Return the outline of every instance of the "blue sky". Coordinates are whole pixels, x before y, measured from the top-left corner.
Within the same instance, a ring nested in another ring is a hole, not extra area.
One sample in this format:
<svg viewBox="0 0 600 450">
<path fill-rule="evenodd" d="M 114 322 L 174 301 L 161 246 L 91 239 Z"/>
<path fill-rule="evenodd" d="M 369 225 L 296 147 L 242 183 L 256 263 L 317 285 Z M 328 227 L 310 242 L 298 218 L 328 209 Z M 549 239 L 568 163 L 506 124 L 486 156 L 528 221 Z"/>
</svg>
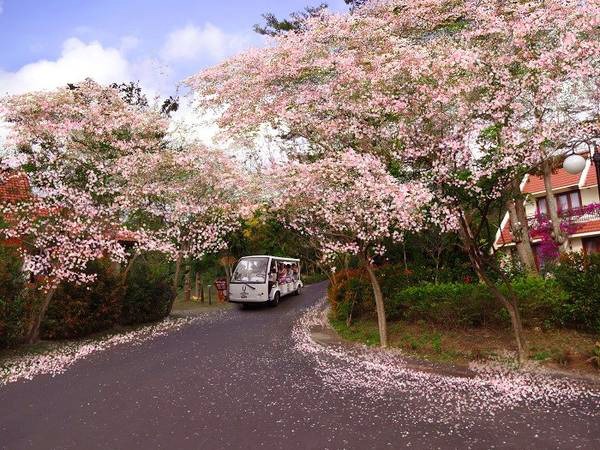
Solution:
<svg viewBox="0 0 600 450">
<path fill-rule="evenodd" d="M 252 31 L 253 24 L 261 21 L 261 13 L 270 11 L 282 16 L 318 1 L 304 0 L 231 0 L 213 1 L 191 0 L 0 0 L 0 94 L 49 88 L 89 76 L 100 82 L 123 81 L 137 78 L 146 88 L 166 94 L 172 93 L 178 81 L 204 67 L 215 64 L 228 56 L 250 46 L 262 45 L 262 39 Z M 342 0 L 333 0 L 329 2 L 332 9 L 341 10 L 346 9 Z"/>
</svg>

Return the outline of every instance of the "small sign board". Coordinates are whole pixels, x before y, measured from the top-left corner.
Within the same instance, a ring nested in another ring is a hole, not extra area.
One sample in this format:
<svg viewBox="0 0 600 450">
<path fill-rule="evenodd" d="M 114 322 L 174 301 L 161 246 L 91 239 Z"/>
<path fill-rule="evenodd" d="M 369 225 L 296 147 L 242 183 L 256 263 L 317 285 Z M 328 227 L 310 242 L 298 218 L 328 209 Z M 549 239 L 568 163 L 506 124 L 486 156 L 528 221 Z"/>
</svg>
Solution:
<svg viewBox="0 0 600 450">
<path fill-rule="evenodd" d="M 227 284 L 226 280 L 220 279 L 219 279 L 215 281 L 215 286 L 218 291 L 226 291 L 227 289 Z"/>
</svg>

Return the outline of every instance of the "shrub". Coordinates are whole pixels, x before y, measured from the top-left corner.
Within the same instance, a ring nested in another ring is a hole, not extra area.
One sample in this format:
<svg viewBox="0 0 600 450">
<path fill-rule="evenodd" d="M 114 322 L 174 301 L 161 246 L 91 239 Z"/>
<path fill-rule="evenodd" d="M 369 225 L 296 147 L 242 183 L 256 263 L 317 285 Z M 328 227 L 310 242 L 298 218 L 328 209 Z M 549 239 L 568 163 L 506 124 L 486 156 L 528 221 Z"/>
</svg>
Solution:
<svg viewBox="0 0 600 450">
<path fill-rule="evenodd" d="M 392 320 L 423 321 L 445 327 L 457 327 L 461 328 L 487 326 L 506 327 L 510 326 L 510 319 L 506 310 L 493 296 L 485 285 L 477 283 L 421 283 L 422 277 L 397 265 L 391 265 L 378 268 L 377 275 L 383 291 L 388 319 Z M 517 297 L 525 326 L 540 326 L 548 328 L 560 325 L 561 310 L 569 297 L 557 280 L 538 277 L 522 277 L 513 280 L 511 286 Z M 334 319 L 340 320 L 347 319 L 350 314 L 355 318 L 367 315 L 375 316 L 375 309 L 372 291 L 367 275 L 361 269 L 335 274 L 336 284 L 330 288 L 329 294 Z M 501 290 L 508 295 L 509 289 L 504 285 Z"/>
<path fill-rule="evenodd" d="M 545 279 L 540 277 L 523 277 L 512 280 L 512 287 L 518 297 L 520 309 L 525 326 L 533 327 L 538 326 L 545 328 L 551 328 L 561 326 L 560 313 L 561 309 L 569 297 L 568 294 L 555 279 L 549 278 Z M 502 288 L 503 292 L 508 293 L 506 288 Z"/>
<path fill-rule="evenodd" d="M 391 298 L 388 306 L 390 318 L 412 321 L 425 321 L 446 327 L 510 326 L 510 319 L 507 312 L 501 303 L 495 299 L 487 287 L 481 284 L 446 283 L 437 285 L 431 284 L 411 287 L 400 291 Z M 511 287 L 517 297 L 524 325 L 529 327 L 536 326 L 551 327 L 557 325 L 557 312 L 568 296 L 555 280 L 536 277 L 528 277 L 514 280 Z M 505 285 L 500 288 L 505 294 L 509 294 L 509 290 Z"/>
<path fill-rule="evenodd" d="M 588 332 L 600 333 L 600 254 L 585 256 L 579 252 L 562 256 L 558 264 L 551 269 L 551 273 L 562 288 L 568 295 L 567 300 L 562 303 L 557 318 L 562 325 L 581 329 Z"/>
<path fill-rule="evenodd" d="M 32 300 L 34 299 L 33 293 L 27 288 L 25 279 L 21 269 L 22 262 L 16 250 L 13 248 L 0 245 L 0 349 L 14 346 L 20 342 L 24 336 Z"/>
<path fill-rule="evenodd" d="M 332 307 L 334 318 L 345 319 L 351 314 L 356 318 L 365 315 L 375 315 L 375 307 L 373 291 L 368 275 L 364 269 L 352 269 L 337 272 L 334 277 L 335 283 L 329 288 L 329 297 Z M 412 270 L 407 270 L 401 265 L 385 265 L 376 269 L 376 275 L 380 283 L 384 300 L 394 295 L 398 290 L 416 283 L 421 279 L 421 272 L 416 273 Z"/>
<path fill-rule="evenodd" d="M 333 317 L 341 320 L 346 319 L 350 316 L 357 317 L 372 309 L 369 303 L 374 301 L 371 286 L 365 271 L 360 269 L 352 269 L 350 270 L 337 272 L 334 276 L 334 281 L 329 288 L 329 297 L 331 304 Z"/>
<path fill-rule="evenodd" d="M 121 314 L 122 291 L 119 287 L 119 276 L 110 261 L 96 261 L 89 264 L 88 272 L 98 274 L 95 282 L 89 285 L 62 284 L 57 290 L 50 304 L 41 328 L 41 336 L 46 339 L 62 339 L 77 338 L 112 328 L 118 321 Z"/>
<path fill-rule="evenodd" d="M 484 286 L 477 284 L 447 283 L 443 284 L 428 284 L 410 287 L 400 291 L 388 301 L 389 318 L 407 320 L 412 322 L 423 321 L 449 327 L 475 327 L 497 323 L 502 321 L 501 308 Z"/>
<path fill-rule="evenodd" d="M 36 299 L 35 292 L 27 289 L 22 289 L 11 299 L 4 297 L 0 297 L 0 349 L 13 347 L 21 343 L 25 335 L 27 328 L 29 313 L 32 302 Z"/>
<path fill-rule="evenodd" d="M 165 317 L 169 313 L 168 308 L 175 295 L 172 285 L 172 268 L 170 263 L 161 255 L 157 253 L 149 253 L 141 256 L 135 261 L 128 277 L 126 290 L 123 301 L 120 323 L 124 325 L 138 324 L 157 321 Z"/>
</svg>

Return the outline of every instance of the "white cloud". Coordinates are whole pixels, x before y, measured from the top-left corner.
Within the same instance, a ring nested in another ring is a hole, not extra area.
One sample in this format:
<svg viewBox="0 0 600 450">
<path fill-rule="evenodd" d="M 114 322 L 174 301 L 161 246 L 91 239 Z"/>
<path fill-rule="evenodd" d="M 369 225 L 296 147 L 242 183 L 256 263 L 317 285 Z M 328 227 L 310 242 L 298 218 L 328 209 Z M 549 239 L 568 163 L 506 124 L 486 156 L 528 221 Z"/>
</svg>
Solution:
<svg viewBox="0 0 600 450">
<path fill-rule="evenodd" d="M 3 7 L 3 2 L 4 4 L 3 0 L 0 0 L 0 14 L 2 14 L 4 8 Z"/>
<path fill-rule="evenodd" d="M 134 49 L 138 47 L 140 43 L 140 39 L 135 36 L 133 36 L 127 35 L 129 36 L 125 36 L 120 39 L 120 49 L 124 52 L 126 52 Z"/>
<path fill-rule="evenodd" d="M 209 58 L 215 60 L 219 60 L 242 50 L 250 45 L 252 40 L 249 35 L 237 34 L 230 34 L 226 33 L 211 23 L 207 23 L 201 27 L 193 25 L 188 25 L 174 31 L 168 35 L 161 52 L 163 59 L 170 62 L 179 61 L 191 61 Z"/>
<path fill-rule="evenodd" d="M 15 72 L 0 71 L 0 94 L 9 93 L 14 94 L 34 90 L 43 90 L 55 88 L 71 82 L 77 82 L 89 77 L 100 83 L 108 83 L 118 81 L 126 81 L 131 79 L 132 71 L 131 65 L 119 49 L 105 48 L 98 42 L 85 43 L 76 38 L 70 38 L 64 42 L 60 58 L 54 61 L 42 60 L 25 65 Z"/>
</svg>

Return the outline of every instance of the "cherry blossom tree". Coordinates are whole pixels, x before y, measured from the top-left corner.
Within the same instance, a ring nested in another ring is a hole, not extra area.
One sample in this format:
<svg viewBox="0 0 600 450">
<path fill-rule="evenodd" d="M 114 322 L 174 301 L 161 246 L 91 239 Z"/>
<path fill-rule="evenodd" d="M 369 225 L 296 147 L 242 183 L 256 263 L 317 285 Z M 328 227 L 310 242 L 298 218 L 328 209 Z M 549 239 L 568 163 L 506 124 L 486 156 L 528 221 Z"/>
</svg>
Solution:
<svg viewBox="0 0 600 450">
<path fill-rule="evenodd" d="M 196 92 L 199 106 L 221 112 L 219 123 L 225 136 L 251 145 L 266 128 L 277 134 L 284 146 L 314 158 L 351 149 L 381 156 L 397 175 L 425 183 L 435 194 L 436 210 L 449 213 L 431 218 L 444 229 L 458 231 L 475 270 L 497 298 L 509 310 L 521 361 L 528 355 L 515 295 L 504 295 L 487 272 L 493 268 L 481 235 L 492 207 L 508 198 L 508 207 L 521 202 L 515 187 L 524 173 L 541 165 L 557 152 L 597 138 L 598 60 L 598 1 L 536 0 L 523 2 L 422 0 L 412 1 L 385 0 L 369 2 L 351 14 L 325 14 L 306 21 L 304 32 L 278 35 L 269 47 L 244 53 L 187 80 Z M 528 238 L 527 224 L 521 207 L 512 214 Z"/>
<path fill-rule="evenodd" d="M 583 146 L 592 146 L 599 136 L 600 105 L 598 101 L 600 93 L 600 3 L 596 1 L 581 2 L 555 0 L 551 1 L 493 2 L 469 9 L 472 24 L 461 36 L 461 45 L 476 53 L 478 61 L 476 74 L 485 85 L 476 112 L 479 117 L 497 128 L 496 143 L 504 156 L 513 158 L 512 166 L 520 159 L 529 169 L 539 167 L 544 178 L 554 239 L 563 252 L 568 249 L 567 235 L 561 230 L 556 201 L 552 193 L 551 176 L 553 170 L 567 151 L 577 151 Z"/>
<path fill-rule="evenodd" d="M 128 256 L 119 242 L 119 234 L 123 229 L 123 220 L 131 212 L 123 201 L 122 194 L 127 183 L 127 175 L 135 168 L 136 156 L 160 150 L 167 127 L 166 117 L 153 109 L 127 103 L 116 88 L 101 86 L 90 80 L 49 92 L 37 92 L 3 98 L 0 104 L 3 119 L 12 124 L 7 144 L 9 151 L 2 158 L 3 177 L 14 171 L 25 173 L 33 190 L 30 197 L 14 203 L 0 205 L 0 212 L 8 226 L 0 230 L 3 237 L 19 239 L 23 244 L 24 270 L 41 281 L 45 297 L 29 329 L 28 338 L 32 342 L 38 338 L 40 325 L 57 286 L 62 282 L 89 283 L 96 277 L 86 271 L 89 262 L 104 256 L 120 263 Z"/>
<path fill-rule="evenodd" d="M 146 238 L 142 241 L 152 249 L 156 246 L 176 261 L 176 269 L 173 282 L 174 290 L 178 287 L 183 260 L 200 259 L 210 253 L 215 253 L 227 248 L 227 237 L 241 226 L 241 219 L 251 214 L 259 197 L 253 194 L 251 178 L 241 171 L 237 162 L 220 150 L 210 149 L 200 144 L 190 144 L 182 147 L 168 148 L 158 153 L 142 155 L 138 160 L 136 168 L 130 174 L 125 196 L 125 204 L 134 205 L 138 215 L 131 220 L 138 223 Z"/>
<path fill-rule="evenodd" d="M 288 226 L 316 244 L 326 260 L 341 254 L 355 255 L 362 261 L 369 275 L 375 299 L 381 346 L 386 347 L 388 342 L 384 301 L 380 285 L 374 272 L 374 258 L 384 255 L 387 243 L 401 240 L 404 232 L 421 227 L 423 216 L 422 206 L 429 203 L 431 196 L 427 190 L 417 183 L 402 184 L 389 174 L 384 164 L 376 156 L 359 154 L 351 150 L 337 156 L 329 157 L 314 163 L 301 164 L 275 169 L 269 189 L 273 196 L 272 203 L 276 213 Z"/>
</svg>

